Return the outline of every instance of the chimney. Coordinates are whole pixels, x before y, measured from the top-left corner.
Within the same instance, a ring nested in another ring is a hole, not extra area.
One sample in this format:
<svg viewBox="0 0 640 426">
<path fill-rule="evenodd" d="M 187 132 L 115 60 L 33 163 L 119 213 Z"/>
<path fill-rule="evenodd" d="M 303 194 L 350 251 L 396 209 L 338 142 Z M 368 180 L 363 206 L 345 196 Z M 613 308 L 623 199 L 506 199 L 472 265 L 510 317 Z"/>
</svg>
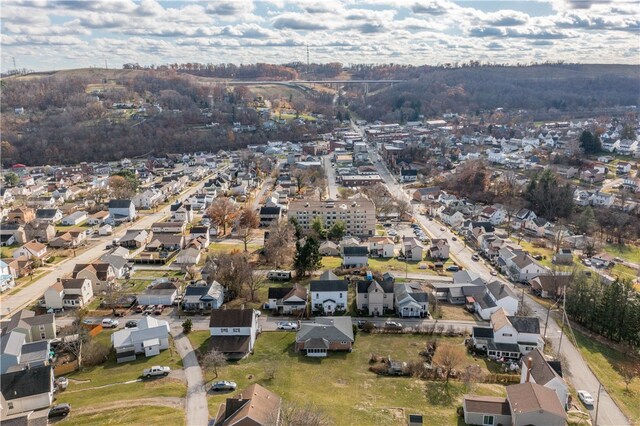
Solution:
<svg viewBox="0 0 640 426">
<path fill-rule="evenodd" d="M 532 365 L 532 358 L 530 357 L 528 357 L 526 361 L 527 371 L 526 380 L 525 378 L 525 383 L 528 383 L 530 380 L 530 376 Z"/>
</svg>

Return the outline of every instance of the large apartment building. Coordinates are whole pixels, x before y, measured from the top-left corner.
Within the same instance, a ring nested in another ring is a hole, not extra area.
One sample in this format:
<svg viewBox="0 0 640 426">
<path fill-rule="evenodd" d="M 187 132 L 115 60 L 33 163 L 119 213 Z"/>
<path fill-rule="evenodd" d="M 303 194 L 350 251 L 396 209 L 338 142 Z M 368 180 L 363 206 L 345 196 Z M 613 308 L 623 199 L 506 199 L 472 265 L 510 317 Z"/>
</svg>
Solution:
<svg viewBox="0 0 640 426">
<path fill-rule="evenodd" d="M 372 201 L 362 197 L 355 200 L 340 200 L 336 201 L 330 200 L 323 201 L 305 200 L 295 200 L 290 203 L 288 213 L 288 218 L 295 217 L 304 231 L 310 231 L 313 220 L 317 217 L 321 218 L 326 228 L 330 227 L 337 221 L 342 220 L 346 225 L 346 233 L 354 236 L 365 237 L 371 237 L 375 235 L 375 226 L 376 222 L 375 207 Z"/>
</svg>

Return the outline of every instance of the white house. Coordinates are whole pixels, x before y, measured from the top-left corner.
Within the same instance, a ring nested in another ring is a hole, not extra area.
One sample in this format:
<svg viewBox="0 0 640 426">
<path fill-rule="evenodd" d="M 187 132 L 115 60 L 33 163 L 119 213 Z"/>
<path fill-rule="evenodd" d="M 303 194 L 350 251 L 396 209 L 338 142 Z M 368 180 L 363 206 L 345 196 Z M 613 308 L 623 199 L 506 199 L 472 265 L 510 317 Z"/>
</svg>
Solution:
<svg viewBox="0 0 640 426">
<path fill-rule="evenodd" d="M 444 223 L 449 225 L 454 228 L 459 228 L 464 222 L 465 218 L 461 211 L 452 209 L 450 208 L 446 208 L 440 213 L 440 217 Z"/>
<path fill-rule="evenodd" d="M 332 314 L 338 311 L 344 311 L 347 309 L 348 291 L 348 286 L 347 281 L 340 279 L 330 271 L 326 271 L 321 276 L 319 280 L 315 280 L 310 282 L 311 302 L 311 307 L 314 312 L 320 312 L 326 314 Z"/>
<path fill-rule="evenodd" d="M 130 222 L 136 220 L 136 208 L 131 200 L 110 200 L 108 207 L 110 216 L 108 220 L 110 224 L 118 224 L 129 221 Z"/>
<path fill-rule="evenodd" d="M 47 250 L 47 246 L 34 240 L 33 240 L 26 243 L 17 249 L 13 253 L 13 257 L 18 258 L 24 256 L 29 259 L 33 257 L 40 259 L 43 259 L 46 254 Z"/>
<path fill-rule="evenodd" d="M 176 257 L 175 263 L 178 264 L 187 266 L 188 265 L 195 265 L 200 262 L 201 257 L 201 253 L 198 249 L 191 247 L 181 250 Z"/>
<path fill-rule="evenodd" d="M 400 178 L 401 182 L 415 182 L 417 179 L 417 170 L 407 169 L 402 169 L 400 173 Z"/>
<path fill-rule="evenodd" d="M 394 250 L 395 246 L 392 239 L 388 237 L 373 237 L 368 240 L 369 246 L 369 252 L 372 257 L 377 257 L 390 258 L 394 256 Z"/>
<path fill-rule="evenodd" d="M 79 224 L 87 220 L 88 218 L 87 212 L 83 211 L 77 211 L 65 217 L 63 217 L 61 221 L 61 225 L 68 226 L 74 226 Z"/>
<path fill-rule="evenodd" d="M 394 304 L 396 312 L 400 317 L 416 317 L 420 318 L 429 316 L 428 306 L 429 302 L 428 293 L 423 290 L 421 285 L 413 283 L 396 283 L 394 286 Z"/>
<path fill-rule="evenodd" d="M 108 211 L 100 211 L 91 215 L 88 219 L 87 224 L 93 226 L 102 224 L 109 219 L 110 215 Z"/>
<path fill-rule="evenodd" d="M 19 370 L 5 373 L 0 376 L 0 404 L 3 420 L 7 416 L 48 408 L 53 402 L 54 384 L 53 368 L 49 365 L 41 365 Z"/>
<path fill-rule="evenodd" d="M 486 285 L 487 290 L 484 295 L 476 300 L 474 304 L 475 312 L 484 320 L 489 320 L 492 314 L 500 308 L 504 308 L 508 315 L 515 315 L 518 310 L 518 298 L 506 284 L 498 281 L 494 281 Z"/>
<path fill-rule="evenodd" d="M 638 141 L 636 140 L 624 139 L 626 140 L 621 140 L 617 152 L 621 155 L 631 155 L 635 154 L 638 147 Z"/>
<path fill-rule="evenodd" d="M 114 333 L 111 337 L 111 341 L 115 349 L 118 363 L 133 361 L 136 359 L 136 354 L 143 354 L 147 357 L 157 355 L 163 350 L 169 348 L 169 333 L 170 329 L 167 321 L 157 319 L 151 316 L 147 316 L 137 322 L 137 327 L 131 328 L 125 328 Z"/>
<path fill-rule="evenodd" d="M 366 246 L 348 246 L 343 248 L 343 266 L 347 268 L 352 267 L 363 267 L 368 265 L 368 250 Z"/>
<path fill-rule="evenodd" d="M 176 283 L 165 278 L 161 278 L 153 281 L 151 285 L 141 294 L 137 294 L 138 304 L 143 305 L 158 305 L 171 306 L 174 302 L 178 294 L 179 289 Z"/>
<path fill-rule="evenodd" d="M 513 255 L 505 260 L 506 265 L 504 269 L 511 279 L 518 282 L 527 282 L 537 276 L 548 272 L 546 268 L 539 264 L 529 255 L 521 251 L 515 253 L 511 252 Z M 501 257 L 506 248 L 501 249 Z"/>
<path fill-rule="evenodd" d="M 259 329 L 256 312 L 252 309 L 221 309 L 212 311 L 210 319 L 210 347 L 215 349 L 223 353 L 230 359 L 240 359 L 253 352 L 255 342 Z"/>
<path fill-rule="evenodd" d="M 414 261 L 419 261 L 423 260 L 424 256 L 424 247 L 416 238 L 412 237 L 408 237 L 404 236 L 403 239 L 403 253 L 407 260 Z"/>
<path fill-rule="evenodd" d="M 490 223 L 495 226 L 503 223 L 505 219 L 505 210 L 501 208 L 491 207 L 493 206 L 488 206 L 483 209 L 480 214 L 480 220 L 491 222 Z"/>
<path fill-rule="evenodd" d="M 112 225 L 107 224 L 103 224 L 98 230 L 98 235 L 102 236 L 111 235 L 112 235 L 113 231 L 113 229 Z"/>
<path fill-rule="evenodd" d="M 509 316 L 502 307 L 493 313 L 490 319 L 491 327 L 474 327 L 472 334 L 473 343 L 477 348 L 486 350 L 489 357 L 496 358 L 504 358 L 519 359 L 521 355 L 536 349 L 544 350 L 544 341 L 540 334 L 539 318 L 535 317 Z"/>
<path fill-rule="evenodd" d="M 521 376 L 520 383 L 525 383 L 529 382 L 537 384 L 553 390 L 556 394 L 563 408 L 567 407 L 569 391 L 567 383 L 559 373 L 562 371 L 560 361 L 548 361 L 543 353 L 537 348 L 523 355 L 521 362 Z"/>
<path fill-rule="evenodd" d="M 595 206 L 611 207 L 615 201 L 615 195 L 613 194 L 605 193 L 597 191 L 591 197 L 591 204 Z"/>
<path fill-rule="evenodd" d="M 73 308 L 79 308 L 85 306 L 93 297 L 93 290 L 91 281 L 88 279 L 60 279 L 46 290 L 44 294 L 45 307 L 54 309 Z"/>
<path fill-rule="evenodd" d="M 153 208 L 159 204 L 164 198 L 164 194 L 160 191 L 155 189 L 148 189 L 140 193 L 137 193 L 132 199 L 133 204 L 137 208 L 148 210 Z"/>
<path fill-rule="evenodd" d="M 266 308 L 277 311 L 283 314 L 290 314 L 297 311 L 302 311 L 305 309 L 308 297 L 308 290 L 304 287 L 297 283 L 296 283 L 291 287 L 270 287 L 268 290 L 268 301 L 265 305 Z"/>
</svg>

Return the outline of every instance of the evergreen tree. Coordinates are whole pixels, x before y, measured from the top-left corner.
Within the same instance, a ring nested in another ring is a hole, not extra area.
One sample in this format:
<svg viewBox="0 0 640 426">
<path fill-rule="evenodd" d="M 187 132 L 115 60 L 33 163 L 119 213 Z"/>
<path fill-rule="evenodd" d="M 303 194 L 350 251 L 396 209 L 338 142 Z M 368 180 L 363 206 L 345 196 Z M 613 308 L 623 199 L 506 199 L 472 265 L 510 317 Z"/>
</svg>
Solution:
<svg viewBox="0 0 640 426">
<path fill-rule="evenodd" d="M 344 235 L 346 231 L 346 225 L 344 221 L 338 220 L 331 227 L 328 231 L 328 238 L 332 240 L 341 240 Z"/>
<path fill-rule="evenodd" d="M 320 245 L 317 239 L 313 236 L 308 236 L 304 244 L 300 244 L 300 241 L 296 242 L 296 254 L 294 258 L 294 268 L 298 277 L 302 277 L 320 268 L 321 266 L 322 257 L 319 252 L 319 247 Z"/>
<path fill-rule="evenodd" d="M 593 135 L 590 131 L 584 130 L 581 135 L 579 139 L 580 144 L 586 154 L 593 154 L 597 153 L 601 151 L 601 143 L 597 135 Z"/>
</svg>

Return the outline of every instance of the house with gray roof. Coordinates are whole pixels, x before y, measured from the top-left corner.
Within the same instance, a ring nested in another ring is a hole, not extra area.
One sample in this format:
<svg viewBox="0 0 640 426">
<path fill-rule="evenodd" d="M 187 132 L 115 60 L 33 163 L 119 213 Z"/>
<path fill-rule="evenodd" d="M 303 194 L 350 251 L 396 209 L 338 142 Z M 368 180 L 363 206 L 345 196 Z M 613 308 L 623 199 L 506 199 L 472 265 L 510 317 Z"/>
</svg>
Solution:
<svg viewBox="0 0 640 426">
<path fill-rule="evenodd" d="M 568 397 L 569 393 L 567 384 L 562 375 L 561 365 L 559 361 L 549 361 L 546 357 L 538 348 L 524 355 L 521 361 L 521 376 L 520 383 L 524 383 L 529 382 L 544 386 L 555 391 L 562 406 L 567 408 Z"/>
<path fill-rule="evenodd" d="M 394 303 L 394 279 L 388 279 L 380 282 L 375 280 L 369 281 L 358 281 L 356 284 L 356 303 L 358 311 L 373 316 L 381 315 L 395 308 Z"/>
<path fill-rule="evenodd" d="M 427 293 L 420 284 L 414 283 L 396 283 L 393 287 L 396 313 L 401 317 L 417 317 L 422 318 L 430 316 L 429 315 L 428 307 L 429 303 L 428 291 Z"/>
<path fill-rule="evenodd" d="M 313 323 L 302 323 L 299 330 L 296 335 L 295 350 L 299 352 L 303 351 L 308 357 L 326 357 L 329 351 L 351 351 L 353 346 L 354 340 L 353 329 L 351 317 L 346 316 L 344 317 L 317 317 Z"/>
<path fill-rule="evenodd" d="M 311 307 L 314 312 L 322 312 L 326 314 L 332 314 L 337 311 L 345 311 L 347 307 L 348 297 L 348 284 L 346 280 L 340 279 L 331 271 L 325 271 L 318 280 L 314 280 L 310 282 L 311 302 Z"/>
<path fill-rule="evenodd" d="M 150 286 L 145 289 L 142 294 L 137 295 L 139 305 L 162 305 L 169 306 L 173 304 L 178 294 L 178 286 L 175 282 L 165 278 L 161 278 L 153 281 Z"/>
<path fill-rule="evenodd" d="M 215 280 L 210 285 L 204 281 L 199 281 L 196 283 L 186 287 L 182 303 L 183 310 L 188 311 L 207 311 L 219 309 L 224 302 L 225 291 L 223 286 Z"/>
<path fill-rule="evenodd" d="M 452 304 L 457 304 L 474 303 L 476 298 L 483 296 L 486 291 L 485 281 L 477 274 L 467 270 L 462 270 L 454 273 L 452 282 L 435 282 L 431 284 L 435 292 L 435 297 L 439 300 L 445 300 Z"/>
<path fill-rule="evenodd" d="M 474 311 L 484 320 L 490 320 L 491 314 L 500 308 L 504 308 L 509 315 L 515 315 L 518 310 L 518 299 L 514 292 L 504 283 L 496 280 L 486 285 L 486 290 L 484 294 L 476 299 L 474 297 Z"/>
<path fill-rule="evenodd" d="M 117 363 L 132 361 L 136 360 L 136 354 L 143 354 L 147 357 L 158 355 L 160 351 L 169 348 L 169 343 L 168 338 L 170 329 L 167 321 L 157 319 L 151 316 L 147 316 L 137 322 L 137 327 L 122 329 L 111 335 L 111 341 L 116 353 Z"/>
<path fill-rule="evenodd" d="M 0 417 L 3 423 L 7 422 L 8 417 L 18 414 L 46 408 L 50 406 L 53 402 L 54 380 L 53 370 L 50 365 L 42 365 L 18 370 L 5 373 L 0 376 Z M 46 417 L 43 422 L 46 424 Z"/>
<path fill-rule="evenodd" d="M 544 349 L 544 341 L 540 335 L 540 330 L 539 319 L 535 317 L 509 316 L 503 308 L 498 308 L 491 316 L 490 322 L 491 327 L 473 327 L 472 339 L 473 345 L 478 349 L 486 351 L 489 358 L 498 358 L 519 359 L 522 355 L 536 349 Z"/>
<path fill-rule="evenodd" d="M 343 267 L 349 268 L 356 267 L 364 267 L 368 265 L 368 248 L 365 246 L 347 246 L 342 248 L 343 254 Z"/>
<path fill-rule="evenodd" d="M 252 309 L 219 309 L 211 311 L 210 325 L 209 325 L 211 337 L 209 343 L 209 347 L 217 350 L 223 353 L 230 359 L 240 359 L 253 352 L 255 341 L 261 327 L 258 325 L 256 312 Z"/>
<path fill-rule="evenodd" d="M 26 310 L 22 310 L 13 315 L 8 323 L 3 323 L 2 334 L 8 333 L 12 331 L 20 331 L 26 335 L 26 341 L 29 342 L 44 340 L 51 340 L 56 338 L 56 330 L 55 317 L 52 313 L 36 316 L 33 311 Z"/>
</svg>

